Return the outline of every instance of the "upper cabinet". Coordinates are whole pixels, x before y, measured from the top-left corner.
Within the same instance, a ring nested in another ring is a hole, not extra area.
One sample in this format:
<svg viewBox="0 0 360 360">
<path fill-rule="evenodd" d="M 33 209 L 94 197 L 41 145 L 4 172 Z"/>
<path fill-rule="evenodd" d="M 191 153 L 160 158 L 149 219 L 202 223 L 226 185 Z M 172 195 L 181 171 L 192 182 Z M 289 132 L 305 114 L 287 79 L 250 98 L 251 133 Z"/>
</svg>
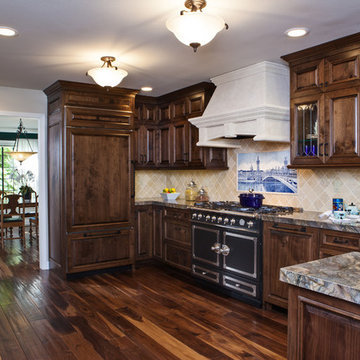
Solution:
<svg viewBox="0 0 360 360">
<path fill-rule="evenodd" d="M 189 122 L 188 118 L 201 116 L 214 90 L 215 86 L 209 83 L 199 83 L 199 84 L 158 97 L 136 96 L 135 136 L 134 143 L 135 165 L 136 169 L 227 169 L 227 150 L 223 148 L 209 148 L 196 146 L 198 139 L 198 129 Z"/>
<path fill-rule="evenodd" d="M 360 33 L 353 35 L 282 57 L 290 64 L 291 150 L 291 167 L 297 168 L 316 167 L 335 167 L 360 166 L 360 129 L 359 125 L 360 105 L 359 99 L 360 93 Z"/>
</svg>

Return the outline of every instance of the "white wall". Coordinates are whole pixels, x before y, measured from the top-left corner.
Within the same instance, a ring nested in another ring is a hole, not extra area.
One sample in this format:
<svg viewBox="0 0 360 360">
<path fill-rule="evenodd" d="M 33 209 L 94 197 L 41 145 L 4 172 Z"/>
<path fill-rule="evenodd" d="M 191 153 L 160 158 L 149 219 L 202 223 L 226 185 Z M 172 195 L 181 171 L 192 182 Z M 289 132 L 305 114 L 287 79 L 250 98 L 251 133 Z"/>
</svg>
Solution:
<svg viewBox="0 0 360 360">
<path fill-rule="evenodd" d="M 39 246 L 39 261 L 41 269 L 49 269 L 48 244 L 48 220 L 47 216 L 48 212 L 47 185 L 47 99 L 44 93 L 39 90 L 35 90 L 15 88 L 5 87 L 0 87 L 0 115 L 16 116 L 21 117 L 33 117 L 38 119 L 38 133 L 39 149 L 38 153 L 39 159 L 39 236 L 40 241 Z"/>
</svg>

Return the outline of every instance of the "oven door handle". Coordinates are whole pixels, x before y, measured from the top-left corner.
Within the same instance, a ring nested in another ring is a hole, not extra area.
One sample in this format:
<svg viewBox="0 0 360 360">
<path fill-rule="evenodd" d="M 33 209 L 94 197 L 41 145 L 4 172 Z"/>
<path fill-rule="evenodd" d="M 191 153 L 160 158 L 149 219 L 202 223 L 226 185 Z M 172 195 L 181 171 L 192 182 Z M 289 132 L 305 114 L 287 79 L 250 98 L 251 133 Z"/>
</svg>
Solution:
<svg viewBox="0 0 360 360">
<path fill-rule="evenodd" d="M 221 244 L 218 242 L 216 242 L 211 248 L 211 250 L 215 252 L 216 254 L 220 254 L 221 252 Z"/>
<path fill-rule="evenodd" d="M 230 249 L 227 245 L 223 244 L 220 250 L 220 253 L 225 256 L 228 256 L 230 252 Z"/>
</svg>

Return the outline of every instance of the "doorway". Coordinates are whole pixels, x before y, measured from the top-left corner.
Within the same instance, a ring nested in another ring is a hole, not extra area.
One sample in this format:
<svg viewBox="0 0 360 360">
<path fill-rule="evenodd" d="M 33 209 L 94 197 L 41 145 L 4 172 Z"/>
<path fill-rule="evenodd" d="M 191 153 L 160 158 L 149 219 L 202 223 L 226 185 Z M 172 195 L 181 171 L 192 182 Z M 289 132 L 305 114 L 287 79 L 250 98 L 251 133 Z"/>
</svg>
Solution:
<svg viewBox="0 0 360 360">
<path fill-rule="evenodd" d="M 48 209 L 47 202 L 47 151 L 46 138 L 47 127 L 45 114 L 37 113 L 26 113 L 8 112 L 0 111 L 0 125 L 2 119 L 8 118 L 13 127 L 16 129 L 19 123 L 19 119 L 32 119 L 36 125 L 37 133 L 37 142 L 38 146 L 37 161 L 38 166 L 37 173 L 37 185 L 34 185 L 38 188 L 39 216 L 39 265 L 40 269 L 45 270 L 49 269 L 49 254 L 47 213 Z M 25 166 L 26 161 L 30 161 L 29 159 L 23 162 Z"/>
</svg>

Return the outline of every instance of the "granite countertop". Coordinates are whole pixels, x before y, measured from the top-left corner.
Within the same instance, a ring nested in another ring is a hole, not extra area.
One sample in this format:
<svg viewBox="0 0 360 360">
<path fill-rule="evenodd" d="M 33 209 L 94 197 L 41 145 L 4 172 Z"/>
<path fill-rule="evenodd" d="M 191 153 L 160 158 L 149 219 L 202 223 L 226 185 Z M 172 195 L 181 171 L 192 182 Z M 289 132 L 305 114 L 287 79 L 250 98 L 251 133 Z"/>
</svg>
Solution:
<svg viewBox="0 0 360 360">
<path fill-rule="evenodd" d="M 355 233 L 360 233 L 360 223 L 346 224 L 336 224 L 325 217 L 320 219 L 319 215 L 322 213 L 313 211 L 302 211 L 287 215 L 275 215 L 263 214 L 260 216 L 262 220 L 267 221 L 311 227 L 332 230 Z M 135 205 L 157 205 L 176 208 L 185 209 L 191 208 L 195 203 L 184 199 L 180 199 L 172 201 L 165 201 L 160 197 L 156 197 L 154 198 L 143 198 L 135 199 Z"/>
<path fill-rule="evenodd" d="M 157 205 L 175 208 L 186 209 L 187 209 L 193 206 L 194 202 L 192 201 L 187 201 L 184 199 L 171 200 L 169 201 L 164 200 L 160 197 L 156 197 L 154 198 L 143 198 L 135 199 L 135 204 L 136 206 L 147 205 Z"/>
<path fill-rule="evenodd" d="M 283 268 L 280 269 L 280 280 L 286 283 L 327 295 L 354 303 L 360 304 L 360 252 L 353 252 L 344 254 L 296 265 Z"/>
</svg>

